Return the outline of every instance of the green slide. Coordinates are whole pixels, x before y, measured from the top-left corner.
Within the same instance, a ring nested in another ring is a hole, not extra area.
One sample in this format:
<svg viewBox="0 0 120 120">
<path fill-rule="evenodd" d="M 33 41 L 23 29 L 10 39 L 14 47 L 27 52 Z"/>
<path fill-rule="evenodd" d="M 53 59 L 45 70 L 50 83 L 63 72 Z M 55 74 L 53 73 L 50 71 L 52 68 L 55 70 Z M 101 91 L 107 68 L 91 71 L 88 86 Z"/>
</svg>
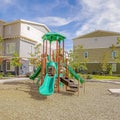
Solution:
<svg viewBox="0 0 120 120">
<path fill-rule="evenodd" d="M 44 80 L 43 84 L 39 87 L 39 92 L 41 95 L 48 96 L 53 94 L 54 92 L 54 87 L 55 81 L 58 75 L 57 76 L 58 71 L 58 68 L 57 63 L 53 62 L 48 62 L 47 65 L 47 73 L 44 79 Z M 50 67 L 53 66 L 55 68 L 56 72 L 53 77 L 50 77 L 48 74 L 48 68 Z"/>
<path fill-rule="evenodd" d="M 47 73 L 44 80 L 44 81 L 42 85 L 42 86 L 39 87 L 39 92 L 41 95 L 48 96 L 53 94 L 54 92 L 54 87 L 55 81 L 57 77 L 57 75 L 54 75 L 54 77 L 50 77 Z"/>
<path fill-rule="evenodd" d="M 85 82 L 83 78 L 78 75 L 69 65 L 68 68 L 68 69 L 71 74 L 75 77 L 75 79 L 79 80 L 81 83 L 81 84 Z"/>
<path fill-rule="evenodd" d="M 34 74 L 32 74 L 29 78 L 33 80 L 38 76 L 40 72 L 42 67 L 40 66 L 38 66 L 38 67 Z"/>
</svg>

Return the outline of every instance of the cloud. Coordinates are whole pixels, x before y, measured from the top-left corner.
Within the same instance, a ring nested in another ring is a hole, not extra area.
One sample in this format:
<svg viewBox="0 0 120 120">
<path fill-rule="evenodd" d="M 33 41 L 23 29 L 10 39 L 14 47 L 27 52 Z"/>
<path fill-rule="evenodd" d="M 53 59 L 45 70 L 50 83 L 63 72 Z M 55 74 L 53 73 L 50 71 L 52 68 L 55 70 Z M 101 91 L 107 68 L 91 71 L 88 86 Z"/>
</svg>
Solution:
<svg viewBox="0 0 120 120">
<path fill-rule="evenodd" d="M 79 4 L 82 4 L 83 5 L 83 11 L 82 11 L 83 13 L 87 11 L 89 12 L 88 14 L 88 18 L 84 24 L 76 31 L 76 34 L 77 36 L 83 34 L 93 31 L 97 29 L 101 29 L 113 31 L 120 31 L 120 14 L 119 16 L 120 11 L 119 7 L 120 1 L 118 0 L 113 0 L 115 1 L 111 0 L 107 1 L 101 0 L 84 0 L 86 1 L 82 1 L 82 3 L 79 0 Z"/>
<path fill-rule="evenodd" d="M 6 6 L 8 6 L 14 3 L 16 1 L 14 0 L 0 0 L 0 7 L 2 7 L 2 8 Z"/>
<path fill-rule="evenodd" d="M 5 15 L 8 8 L 9 8 L 16 3 L 16 0 L 0 0 L 0 7 L 1 13 L 5 13 Z"/>
<path fill-rule="evenodd" d="M 5 4 L 9 4 L 13 2 L 15 0 L 0 0 L 0 3 Z"/>
<path fill-rule="evenodd" d="M 48 17 L 41 17 L 37 18 L 37 20 L 36 21 L 46 24 L 50 26 L 61 26 L 69 24 L 71 21 L 72 23 L 72 20 L 68 18 L 66 19 L 67 18 L 57 17 L 52 16 Z"/>
<path fill-rule="evenodd" d="M 71 48 L 72 50 L 73 45 L 72 42 L 73 34 L 72 34 L 69 32 L 65 30 L 63 31 L 58 32 L 66 37 L 65 42 L 65 47 L 68 52 Z"/>
</svg>

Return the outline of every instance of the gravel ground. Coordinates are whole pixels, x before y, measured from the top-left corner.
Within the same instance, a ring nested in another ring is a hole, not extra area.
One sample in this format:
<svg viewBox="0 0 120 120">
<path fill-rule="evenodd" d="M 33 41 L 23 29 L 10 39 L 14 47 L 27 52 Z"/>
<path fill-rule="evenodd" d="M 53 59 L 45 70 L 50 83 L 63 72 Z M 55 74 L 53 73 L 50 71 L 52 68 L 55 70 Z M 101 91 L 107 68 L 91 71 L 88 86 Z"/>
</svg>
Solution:
<svg viewBox="0 0 120 120">
<path fill-rule="evenodd" d="M 80 88 L 80 95 L 70 93 L 63 90 L 59 93 L 56 92 L 52 95 L 48 97 L 42 96 L 38 93 L 37 88 L 30 80 L 26 80 L 26 81 L 15 82 L 7 83 L 0 84 L 0 120 L 120 120 L 120 95 L 115 95 L 108 93 L 108 89 L 116 88 L 120 88 L 120 84 L 105 83 L 93 82 L 86 82 L 86 91 L 85 95 L 82 88 Z"/>
</svg>

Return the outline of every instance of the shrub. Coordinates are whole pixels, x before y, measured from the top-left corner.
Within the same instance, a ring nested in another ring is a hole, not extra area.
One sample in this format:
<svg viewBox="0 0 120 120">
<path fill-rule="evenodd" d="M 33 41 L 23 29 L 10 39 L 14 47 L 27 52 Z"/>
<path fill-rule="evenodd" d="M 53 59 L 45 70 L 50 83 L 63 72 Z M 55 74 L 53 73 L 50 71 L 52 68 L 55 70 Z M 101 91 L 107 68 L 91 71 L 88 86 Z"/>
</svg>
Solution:
<svg viewBox="0 0 120 120">
<path fill-rule="evenodd" d="M 14 75 L 11 74 L 13 73 L 7 73 L 8 78 L 9 77 L 13 77 Z"/>
<path fill-rule="evenodd" d="M 88 74 L 86 78 L 87 79 L 92 79 L 92 75 Z"/>
<path fill-rule="evenodd" d="M 26 77 L 30 77 L 32 73 L 31 72 L 27 72 L 29 73 L 26 73 Z"/>
<path fill-rule="evenodd" d="M 0 78 L 3 78 L 4 74 L 2 73 L 0 73 Z"/>
</svg>

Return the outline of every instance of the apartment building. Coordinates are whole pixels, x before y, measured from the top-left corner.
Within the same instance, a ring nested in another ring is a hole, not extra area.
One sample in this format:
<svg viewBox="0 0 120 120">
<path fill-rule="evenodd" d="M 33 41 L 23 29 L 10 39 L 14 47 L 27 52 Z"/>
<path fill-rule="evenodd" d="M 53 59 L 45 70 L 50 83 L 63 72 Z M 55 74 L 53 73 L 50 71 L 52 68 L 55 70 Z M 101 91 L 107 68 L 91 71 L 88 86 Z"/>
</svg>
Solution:
<svg viewBox="0 0 120 120">
<path fill-rule="evenodd" d="M 116 58 L 119 53 L 120 55 L 120 44 L 117 44 L 118 40 L 119 36 L 120 38 L 120 33 L 108 31 L 101 30 L 97 30 L 92 32 L 91 32 L 87 34 L 75 37 L 73 40 L 73 48 L 74 48 L 79 45 L 83 46 L 83 49 L 85 50 L 79 51 L 79 53 L 82 59 L 87 58 L 88 62 L 87 61 L 87 66 L 88 70 L 87 71 L 88 73 L 92 73 L 101 72 L 102 70 L 101 65 L 102 67 L 102 63 L 106 61 L 108 63 L 112 66 L 112 72 L 116 74 L 119 74 L 120 72 L 120 63 L 119 63 L 115 60 L 115 56 Z"/>
<path fill-rule="evenodd" d="M 22 65 L 17 71 L 18 74 L 21 75 L 25 75 L 27 73 L 32 71 L 33 69 L 30 65 L 28 58 L 30 57 L 30 53 L 34 53 L 34 47 L 37 43 L 41 43 L 42 45 L 42 37 L 45 33 L 50 32 L 50 30 L 46 25 L 34 22 L 23 20 L 19 19 L 21 20 L 17 20 L 10 22 L 0 21 L 0 37 L 1 35 L 4 41 L 3 44 L 3 48 L 4 48 L 2 52 L 1 53 L 2 56 L 6 56 L 6 58 L 5 58 L 0 66 L 0 71 L 3 71 L 6 75 L 7 73 L 11 73 L 15 74 L 15 67 L 11 65 L 9 58 L 7 60 L 7 56 L 13 56 L 13 53 L 17 53 L 21 59 Z"/>
</svg>

